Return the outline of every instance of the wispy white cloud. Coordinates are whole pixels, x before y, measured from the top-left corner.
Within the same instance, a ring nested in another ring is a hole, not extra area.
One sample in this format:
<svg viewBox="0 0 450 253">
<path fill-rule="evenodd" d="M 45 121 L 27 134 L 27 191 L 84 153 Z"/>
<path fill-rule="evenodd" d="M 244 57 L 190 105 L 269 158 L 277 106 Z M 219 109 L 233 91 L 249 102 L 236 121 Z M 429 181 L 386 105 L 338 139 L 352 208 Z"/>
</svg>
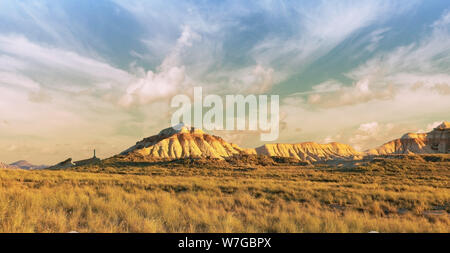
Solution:
<svg viewBox="0 0 450 253">
<path fill-rule="evenodd" d="M 228 94 L 232 93 L 247 94 L 260 94 L 270 92 L 273 86 L 278 82 L 280 77 L 275 73 L 274 69 L 269 67 L 265 67 L 259 64 L 254 65 L 243 68 L 233 71 L 228 70 L 224 71 L 219 71 L 215 72 L 216 78 L 223 80 L 215 83 L 215 87 L 209 87 L 209 92 L 215 92 L 219 94 Z"/>
<path fill-rule="evenodd" d="M 373 85 L 373 79 L 367 78 L 358 81 L 349 86 L 335 80 L 329 80 L 312 87 L 312 90 L 304 92 L 295 93 L 290 95 L 291 99 L 298 100 L 304 102 L 303 106 L 311 105 L 320 108 L 328 108 L 345 106 L 349 106 L 361 103 L 365 103 L 374 100 L 386 100 L 394 98 L 397 92 L 395 87 L 391 84 L 385 85 L 381 87 Z M 306 99 L 302 99 L 303 96 L 306 96 Z"/>
<path fill-rule="evenodd" d="M 274 81 L 280 82 L 294 74 L 298 73 L 309 64 L 326 54 L 354 33 L 373 24 L 383 22 L 412 8 L 418 1 L 404 1 L 400 2 L 384 1 L 322 1 L 299 4 L 280 1 L 260 1 L 253 3 L 243 3 L 239 1 L 228 1 L 218 4 L 210 4 L 206 3 L 198 4 L 187 2 L 180 3 L 155 1 L 149 2 L 136 0 L 130 1 L 115 0 L 115 2 L 130 12 L 143 24 L 148 28 L 148 35 L 144 34 L 142 39 L 148 47 L 148 52 L 130 52 L 139 59 L 149 59 L 152 63 L 164 61 L 176 45 L 175 41 L 181 31 L 180 26 L 184 25 L 189 27 L 201 37 L 201 41 L 190 47 L 189 52 L 183 55 L 180 60 L 184 62 L 185 69 L 196 82 L 200 82 L 220 85 L 224 80 L 231 83 L 232 79 L 226 80 L 226 76 L 234 77 L 238 72 L 244 75 L 233 80 L 244 79 L 248 72 L 243 71 L 254 66 L 262 66 L 273 71 Z M 238 34 L 242 35 L 249 31 L 248 37 L 241 38 L 245 44 L 252 38 L 252 33 L 258 33 L 264 35 L 248 45 L 248 51 L 242 52 L 248 62 L 236 69 L 223 64 L 227 56 L 233 48 L 225 48 L 227 42 Z M 264 16 L 263 22 L 277 22 L 281 28 L 276 31 L 252 27 L 248 26 L 248 18 Z M 380 30 L 372 36 L 371 48 L 376 47 L 376 43 L 380 40 L 384 31 Z"/>
<path fill-rule="evenodd" d="M 380 54 L 354 70 L 346 74 L 351 78 L 357 80 L 369 76 L 375 76 L 389 80 L 400 81 L 398 77 L 407 74 L 439 74 L 448 72 L 448 67 L 450 63 L 450 44 L 446 42 L 450 41 L 450 23 L 446 21 L 448 13 L 444 12 L 443 16 L 434 22 L 433 28 L 429 34 L 423 37 L 421 41 L 398 47 L 394 50 L 389 52 Z"/>
<path fill-rule="evenodd" d="M 184 26 L 183 30 L 174 47 L 170 53 L 169 53 L 155 72 L 149 70 L 146 75 L 128 86 L 126 93 L 120 100 L 119 104 L 126 107 L 136 104 L 147 104 L 157 99 L 166 98 L 186 89 L 189 84 L 189 78 L 186 74 L 185 69 L 180 60 L 180 54 L 182 54 L 185 48 L 191 47 L 193 42 L 199 39 L 199 35 L 192 31 L 189 26 Z"/>
<path fill-rule="evenodd" d="M 36 91 L 40 89 L 41 88 L 40 84 L 32 80 L 26 76 L 18 74 L 19 73 L 9 72 L 0 72 L 0 85 L 6 85 L 10 87 L 15 87 L 30 91 Z"/>
<path fill-rule="evenodd" d="M 376 23 L 379 24 L 396 15 L 401 14 L 416 4 L 415 1 L 406 2 L 378 1 L 321 1 L 315 5 L 303 5 L 295 6 L 294 9 L 297 15 L 289 17 L 291 24 L 296 27 L 292 36 L 285 38 L 278 35 L 270 36 L 253 48 L 252 55 L 256 61 L 267 64 L 274 63 L 281 65 L 284 69 L 291 68 L 296 71 L 303 68 L 314 60 L 325 55 L 351 35 L 361 29 Z M 373 34 L 373 47 L 381 35 L 383 31 L 379 30 L 378 34 Z"/>
<path fill-rule="evenodd" d="M 394 125 L 390 123 L 385 124 L 381 124 L 377 122 L 370 122 L 364 123 L 359 125 L 358 129 L 354 132 L 352 136 L 349 137 L 348 142 L 356 149 L 362 151 L 373 147 L 374 144 L 382 141 L 386 141 L 390 137 L 391 133 L 390 133 L 394 127 Z"/>
<path fill-rule="evenodd" d="M 352 105 L 369 102 L 373 100 L 392 100 L 395 96 L 404 94 L 408 88 L 421 94 L 426 89 L 440 93 L 442 95 L 448 95 L 450 88 L 450 76 L 445 73 L 449 71 L 450 61 L 450 44 L 445 42 L 450 41 L 449 22 L 445 22 L 449 13 L 445 12 L 438 20 L 433 23 L 431 32 L 419 42 L 397 47 L 391 51 L 381 53 L 376 55 L 363 64 L 348 72 L 346 76 L 353 80 L 353 84 L 349 85 L 344 84 L 335 80 L 330 80 L 316 85 L 309 91 L 293 94 L 294 96 L 308 95 L 307 101 L 310 105 L 314 105 L 322 108 Z M 386 29 L 380 31 L 375 31 L 375 37 L 383 33 Z"/>
<path fill-rule="evenodd" d="M 382 29 L 378 29 L 370 33 L 368 37 L 369 37 L 369 43 L 365 48 L 367 51 L 372 52 L 378 47 L 379 43 L 384 37 L 386 32 L 387 32 L 391 29 L 389 28 L 380 28 Z"/>
<path fill-rule="evenodd" d="M 35 70 L 41 70 L 50 69 L 54 71 L 65 71 L 65 74 L 74 75 L 84 75 L 101 80 L 116 80 L 120 82 L 126 82 L 131 78 L 127 72 L 114 67 L 103 61 L 83 56 L 74 52 L 50 46 L 43 46 L 32 42 L 23 36 L 19 35 L 0 35 L 0 51 L 5 55 L 1 57 L 14 58 L 15 65 L 22 68 L 27 68 Z M 1 69 L 11 68 L 7 61 L 0 61 Z M 20 62 L 27 62 L 24 64 L 19 65 Z"/>
<path fill-rule="evenodd" d="M 427 133 L 431 131 L 435 128 L 441 124 L 442 124 L 442 121 L 437 121 L 433 122 L 429 124 L 428 123 L 425 129 L 421 129 L 416 132 L 420 133 Z"/>
<path fill-rule="evenodd" d="M 444 27 L 447 27 L 450 23 L 450 9 L 446 9 L 448 10 L 445 10 L 441 17 L 432 24 L 432 27 L 440 29 Z"/>
<path fill-rule="evenodd" d="M 46 41 L 52 44 L 72 51 L 92 54 L 96 54 L 95 50 L 89 46 L 91 45 L 82 39 L 88 34 L 83 26 L 78 22 L 73 21 L 65 8 L 64 10 L 62 3 L 56 3 L 49 1 L 36 1 L 32 0 L 22 1 L 14 1 L 6 0 L 1 3 L 0 14 L 2 21 L 7 29 L 8 33 L 14 33 L 21 32 L 41 41 Z M 91 41 L 96 40 L 92 36 Z"/>
</svg>

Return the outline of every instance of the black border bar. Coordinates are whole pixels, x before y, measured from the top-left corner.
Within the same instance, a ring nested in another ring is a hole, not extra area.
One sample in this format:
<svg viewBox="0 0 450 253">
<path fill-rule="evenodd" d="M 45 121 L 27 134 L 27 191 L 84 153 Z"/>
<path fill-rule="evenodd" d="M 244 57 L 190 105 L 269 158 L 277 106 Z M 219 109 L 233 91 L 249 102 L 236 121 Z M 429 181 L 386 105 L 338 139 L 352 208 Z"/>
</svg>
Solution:
<svg viewBox="0 0 450 253">
<path fill-rule="evenodd" d="M 149 249 L 159 249 L 180 252 L 208 252 L 223 251 L 227 252 L 238 250 L 257 252 L 269 252 L 294 249 L 306 249 L 293 252 L 314 252 L 318 250 L 340 250 L 353 251 L 376 250 L 385 251 L 387 246 L 390 250 L 396 249 L 403 253 L 406 248 L 417 249 L 422 246 L 429 252 L 435 247 L 445 249 L 450 245 L 450 234 L 413 234 L 405 233 L 393 234 L 389 233 L 343 234 L 292 234 L 252 233 L 248 234 L 236 233 L 208 233 L 188 234 L 184 233 L 170 234 L 157 233 L 153 234 L 114 234 L 76 233 L 58 234 L 0 234 L 0 245 L 11 244 L 16 249 L 27 247 L 34 249 L 41 247 L 46 250 L 65 248 L 85 252 L 87 246 L 91 250 L 96 249 L 100 250 L 111 249 L 127 252 L 137 251 L 142 252 L 154 252 Z M 180 241 L 186 242 L 211 240 L 209 251 L 202 247 L 180 247 Z M 239 240 L 233 239 L 235 246 L 223 247 L 223 238 L 239 238 Z M 312 247 L 315 251 L 305 250 Z M 258 238 L 261 238 L 257 247 Z M 239 241 L 245 243 L 235 243 Z"/>
</svg>

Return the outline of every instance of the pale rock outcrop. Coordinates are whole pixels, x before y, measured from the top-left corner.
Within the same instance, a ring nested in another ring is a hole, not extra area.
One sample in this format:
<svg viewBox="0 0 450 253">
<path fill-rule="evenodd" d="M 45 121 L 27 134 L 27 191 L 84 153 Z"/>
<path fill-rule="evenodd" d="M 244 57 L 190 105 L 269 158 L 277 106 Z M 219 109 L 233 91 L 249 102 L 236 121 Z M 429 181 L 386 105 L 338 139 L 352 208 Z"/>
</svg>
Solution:
<svg viewBox="0 0 450 253">
<path fill-rule="evenodd" d="M 365 152 L 369 155 L 376 155 L 399 154 L 422 154 L 445 153 L 450 153 L 450 122 L 444 122 L 438 126 L 428 133 L 408 133 L 404 135 L 400 138 L 386 143 L 375 149 L 371 149 Z"/>
<path fill-rule="evenodd" d="M 203 131 L 183 124 L 182 124 L 162 130 L 159 134 L 146 138 L 138 142 L 132 147 L 121 153 L 121 155 L 138 154 L 145 156 L 149 156 L 153 158 L 170 159 L 174 159 L 190 157 L 207 157 L 219 159 L 223 159 L 238 154 L 254 154 L 255 150 L 242 148 L 237 145 L 226 142 L 220 137 L 204 133 Z"/>
<path fill-rule="evenodd" d="M 303 142 L 305 143 L 291 144 L 278 143 L 276 144 L 266 144 L 260 147 L 256 148 L 256 153 L 263 155 L 283 157 L 289 157 L 298 159 L 302 161 L 308 161 L 312 162 L 329 160 L 336 159 L 353 159 L 358 157 L 362 154 L 351 147 L 351 146 L 344 144 L 334 142 L 326 144 L 320 144 L 312 142 Z"/>
<path fill-rule="evenodd" d="M 342 158 L 355 158 L 361 154 L 348 145 L 336 143 L 320 144 L 310 142 L 295 144 L 267 144 L 255 149 L 242 148 L 235 144 L 228 143 L 220 137 L 207 134 L 200 130 L 182 124 L 175 127 L 162 130 L 159 134 L 146 138 L 138 142 L 132 147 L 126 150 L 119 155 L 123 156 L 134 157 L 148 157 L 160 159 L 174 159 L 192 157 L 207 157 L 221 159 L 235 155 L 244 154 L 253 154 L 295 158 L 302 161 L 319 161 Z"/>
</svg>

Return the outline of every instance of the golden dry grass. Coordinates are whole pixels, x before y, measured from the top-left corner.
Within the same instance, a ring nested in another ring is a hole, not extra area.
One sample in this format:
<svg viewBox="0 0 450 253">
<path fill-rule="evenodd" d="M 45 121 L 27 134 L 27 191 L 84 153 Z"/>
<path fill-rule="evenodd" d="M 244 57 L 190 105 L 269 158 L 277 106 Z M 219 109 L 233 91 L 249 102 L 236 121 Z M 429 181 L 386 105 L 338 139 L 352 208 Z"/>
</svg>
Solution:
<svg viewBox="0 0 450 253">
<path fill-rule="evenodd" d="M 81 232 L 368 232 L 374 230 L 382 232 L 450 232 L 450 177 L 448 161 L 427 162 L 421 159 L 386 159 L 365 163 L 304 166 L 283 165 L 273 166 L 199 166 L 173 165 L 167 166 L 147 165 L 105 164 L 71 170 L 47 171 L 0 170 L 0 232 L 68 232 L 73 230 Z"/>
</svg>

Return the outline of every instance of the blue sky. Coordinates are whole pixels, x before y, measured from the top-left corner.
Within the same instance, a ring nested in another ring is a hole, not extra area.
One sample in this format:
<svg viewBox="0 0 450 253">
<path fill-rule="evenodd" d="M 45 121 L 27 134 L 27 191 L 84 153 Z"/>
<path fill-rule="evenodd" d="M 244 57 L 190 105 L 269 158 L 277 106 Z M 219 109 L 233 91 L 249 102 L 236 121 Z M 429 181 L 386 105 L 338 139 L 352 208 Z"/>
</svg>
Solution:
<svg viewBox="0 0 450 253">
<path fill-rule="evenodd" d="M 347 143 L 363 150 L 397 137 L 407 131 L 427 131 L 439 121 L 448 120 L 450 109 L 450 4 L 446 1 L 382 1 L 123 1 L 89 0 L 33 1 L 16 1 L 0 0 L 0 144 L 0 160 L 8 162 L 24 159 L 40 162 L 55 162 L 72 155 L 74 159 L 86 157 L 95 146 L 103 157 L 118 153 L 142 137 L 150 135 L 169 125 L 171 112 L 170 100 L 175 94 L 189 93 L 194 86 L 202 86 L 206 92 L 217 94 L 279 94 L 281 98 L 281 125 L 280 142 L 316 141 L 320 142 L 337 141 Z M 248 146 L 259 145 L 257 133 L 218 133 L 231 141 Z"/>
</svg>

